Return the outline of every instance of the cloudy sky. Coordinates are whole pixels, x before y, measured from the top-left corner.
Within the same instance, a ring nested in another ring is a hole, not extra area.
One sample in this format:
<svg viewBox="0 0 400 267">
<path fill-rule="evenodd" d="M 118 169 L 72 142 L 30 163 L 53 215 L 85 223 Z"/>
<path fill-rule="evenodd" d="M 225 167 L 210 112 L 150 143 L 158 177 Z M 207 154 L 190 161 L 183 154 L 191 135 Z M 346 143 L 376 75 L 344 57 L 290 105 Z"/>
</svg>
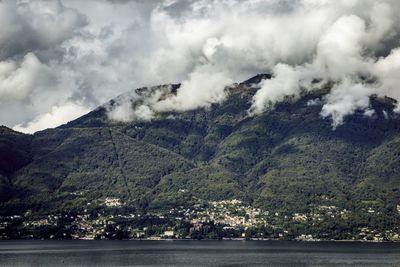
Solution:
<svg viewBox="0 0 400 267">
<path fill-rule="evenodd" d="M 145 119 L 151 119 L 153 113 L 168 110 L 186 110 L 206 106 L 214 102 L 223 101 L 226 96 L 224 88 L 234 82 L 243 80 L 259 73 L 273 73 L 274 78 L 261 83 L 249 113 L 255 116 L 287 95 L 297 95 L 302 90 L 310 90 L 329 82 L 335 84 L 321 104 L 321 116 L 331 118 L 333 127 L 340 126 L 344 117 L 358 110 L 365 111 L 366 116 L 372 116 L 368 96 L 372 94 L 385 95 L 400 100 L 400 43 L 400 2 L 396 0 L 200 0 L 148 0 L 138 1 L 74 0 L 54 1 L 0 0 L 0 123 L 23 132 L 31 132 L 59 125 L 80 116 L 120 94 L 138 87 L 182 82 L 182 86 L 176 96 L 159 102 L 154 95 L 134 112 L 122 104 L 114 118 L 125 120 L 141 116 Z M 311 82 L 316 79 L 320 80 L 319 85 Z"/>
</svg>

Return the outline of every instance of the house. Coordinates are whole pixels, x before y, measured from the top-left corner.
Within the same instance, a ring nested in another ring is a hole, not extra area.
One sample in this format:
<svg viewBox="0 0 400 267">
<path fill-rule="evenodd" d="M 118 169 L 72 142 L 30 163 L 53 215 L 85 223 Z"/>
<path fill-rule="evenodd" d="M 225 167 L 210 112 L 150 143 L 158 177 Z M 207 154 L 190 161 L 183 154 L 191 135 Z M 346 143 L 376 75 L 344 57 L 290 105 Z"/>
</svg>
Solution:
<svg viewBox="0 0 400 267">
<path fill-rule="evenodd" d="M 172 230 L 168 230 L 164 232 L 163 237 L 166 238 L 174 238 L 175 236 L 175 232 Z"/>
</svg>

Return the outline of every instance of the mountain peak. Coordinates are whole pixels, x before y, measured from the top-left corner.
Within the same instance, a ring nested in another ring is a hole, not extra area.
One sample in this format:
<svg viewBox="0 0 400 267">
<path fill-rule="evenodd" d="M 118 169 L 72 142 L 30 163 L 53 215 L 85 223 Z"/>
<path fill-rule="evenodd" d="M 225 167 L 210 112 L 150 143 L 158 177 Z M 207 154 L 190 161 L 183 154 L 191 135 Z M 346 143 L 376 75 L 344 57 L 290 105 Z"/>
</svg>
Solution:
<svg viewBox="0 0 400 267">
<path fill-rule="evenodd" d="M 246 80 L 241 83 L 242 84 L 249 86 L 253 86 L 258 84 L 263 80 L 267 79 L 271 79 L 272 77 L 272 75 L 270 74 L 258 74 Z"/>
</svg>

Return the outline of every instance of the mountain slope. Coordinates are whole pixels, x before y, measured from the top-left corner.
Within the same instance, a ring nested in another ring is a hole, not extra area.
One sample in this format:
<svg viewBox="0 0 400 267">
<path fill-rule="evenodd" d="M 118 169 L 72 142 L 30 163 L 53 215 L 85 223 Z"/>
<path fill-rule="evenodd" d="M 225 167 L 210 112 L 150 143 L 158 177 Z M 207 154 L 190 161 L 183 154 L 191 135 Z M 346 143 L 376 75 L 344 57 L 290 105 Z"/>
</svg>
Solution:
<svg viewBox="0 0 400 267">
<path fill-rule="evenodd" d="M 16 171 L 27 164 L 32 161 L 32 158 L 30 148 L 31 136 L 16 132 L 12 130 L 2 126 L 0 128 L 0 202 L 4 201 L 12 197 L 13 193 L 13 187 L 11 181 L 11 175 Z"/>
<path fill-rule="evenodd" d="M 393 102 L 389 99 L 371 98 L 371 105 L 377 111 L 373 117 L 365 117 L 362 113 L 347 117 L 345 124 L 332 131 L 329 119 L 320 118 L 321 105 L 309 106 L 307 101 L 323 97 L 326 91 L 310 92 L 297 99 L 290 98 L 260 115 L 250 117 L 246 112 L 251 104 L 251 99 L 257 89 L 251 86 L 265 76 L 258 76 L 229 89 L 229 97 L 222 103 L 213 105 L 209 108 L 177 113 L 171 112 L 159 114 L 151 121 L 139 121 L 127 123 L 108 121 L 105 107 L 101 107 L 86 115 L 57 129 L 49 129 L 30 136 L 5 131 L 1 136 L 4 144 L 12 144 L 16 134 L 25 140 L 21 147 L 11 146 L 19 163 L 12 168 L 3 166 L 0 178 L 0 190 L 11 192 L 1 202 L 2 213 L 7 214 L 31 210 L 44 213 L 53 210 L 95 208 L 97 200 L 112 197 L 121 198 L 129 209 L 160 210 L 176 206 L 192 205 L 196 199 L 210 200 L 241 199 L 248 203 L 265 209 L 291 213 L 307 211 L 318 205 L 333 205 L 351 210 L 358 210 L 365 202 L 384 203 L 377 208 L 386 209 L 395 207 L 400 201 L 400 119 L 393 112 Z M 1 154 L 3 158 L 8 154 L 9 145 Z"/>
</svg>

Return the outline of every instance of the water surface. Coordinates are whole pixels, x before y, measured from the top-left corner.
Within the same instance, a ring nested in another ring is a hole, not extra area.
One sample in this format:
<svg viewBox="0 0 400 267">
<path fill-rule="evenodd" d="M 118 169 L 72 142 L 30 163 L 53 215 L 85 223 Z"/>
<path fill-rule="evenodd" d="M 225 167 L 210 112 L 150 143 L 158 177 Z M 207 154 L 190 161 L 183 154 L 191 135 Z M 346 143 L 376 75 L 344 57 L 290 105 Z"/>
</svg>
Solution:
<svg viewBox="0 0 400 267">
<path fill-rule="evenodd" d="M 0 266 L 400 266 L 400 243 L 364 243 L 342 242 L 311 242 L 307 243 L 299 242 L 267 241 L 77 241 L 0 241 Z"/>
</svg>

